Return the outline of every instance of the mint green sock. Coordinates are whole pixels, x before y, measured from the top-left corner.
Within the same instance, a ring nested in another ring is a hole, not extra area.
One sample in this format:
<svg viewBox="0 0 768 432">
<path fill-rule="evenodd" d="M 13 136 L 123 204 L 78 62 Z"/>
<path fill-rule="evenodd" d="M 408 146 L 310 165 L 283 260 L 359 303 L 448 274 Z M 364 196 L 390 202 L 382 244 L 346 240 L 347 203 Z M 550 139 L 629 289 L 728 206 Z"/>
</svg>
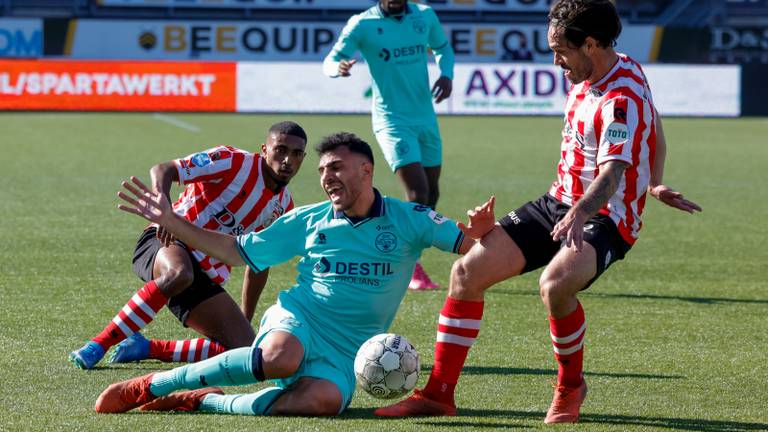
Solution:
<svg viewBox="0 0 768 432">
<path fill-rule="evenodd" d="M 150 386 L 150 392 L 159 397 L 164 396 L 181 389 L 196 389 L 214 386 L 230 386 L 252 384 L 258 382 L 252 371 L 252 350 L 258 348 L 244 347 L 227 351 L 210 359 L 176 368 L 169 371 L 157 373 L 153 376 Z"/>
<path fill-rule="evenodd" d="M 268 415 L 274 403 L 283 392 L 283 389 L 276 387 L 268 387 L 256 393 L 248 394 L 228 394 L 224 395 L 214 394 L 209 394 L 205 396 L 198 409 L 203 412 L 218 413 L 249 415 Z"/>
</svg>

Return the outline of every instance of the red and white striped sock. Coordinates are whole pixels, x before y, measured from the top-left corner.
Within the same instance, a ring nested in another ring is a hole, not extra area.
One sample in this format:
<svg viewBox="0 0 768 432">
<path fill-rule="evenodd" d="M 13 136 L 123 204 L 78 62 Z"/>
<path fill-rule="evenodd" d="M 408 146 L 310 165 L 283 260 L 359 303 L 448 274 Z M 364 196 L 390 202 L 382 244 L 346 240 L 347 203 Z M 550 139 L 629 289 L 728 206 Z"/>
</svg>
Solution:
<svg viewBox="0 0 768 432">
<path fill-rule="evenodd" d="M 448 296 L 440 313 L 438 325 L 437 339 L 435 353 L 435 362 L 427 384 L 424 389 L 424 394 L 431 399 L 454 406 L 454 390 L 470 348 L 478 337 L 483 311 L 484 302 L 458 300 Z"/>
<path fill-rule="evenodd" d="M 213 357 L 227 350 L 223 345 L 207 339 L 197 338 L 196 339 L 171 341 L 161 340 L 150 340 L 149 351 L 149 358 L 160 360 L 166 362 L 196 362 Z"/>
<path fill-rule="evenodd" d="M 143 328 L 154 319 L 157 312 L 167 303 L 168 299 L 160 290 L 153 280 L 143 286 L 128 302 L 104 329 L 95 337 L 91 340 L 102 346 L 106 352 L 106 350 Z"/>
<path fill-rule="evenodd" d="M 586 328 L 585 314 L 579 302 L 576 310 L 564 318 L 556 319 L 550 316 L 550 330 L 555 357 L 559 365 L 558 372 L 558 384 L 570 388 L 576 388 L 581 386 L 583 369 L 583 347 Z"/>
</svg>

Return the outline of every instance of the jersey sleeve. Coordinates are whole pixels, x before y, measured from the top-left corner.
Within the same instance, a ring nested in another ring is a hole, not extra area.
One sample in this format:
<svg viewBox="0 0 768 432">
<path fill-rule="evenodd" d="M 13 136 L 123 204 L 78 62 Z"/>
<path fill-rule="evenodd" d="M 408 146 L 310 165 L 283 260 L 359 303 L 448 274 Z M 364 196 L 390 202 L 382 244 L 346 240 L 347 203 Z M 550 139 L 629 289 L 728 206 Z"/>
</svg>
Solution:
<svg viewBox="0 0 768 432">
<path fill-rule="evenodd" d="M 360 48 L 359 33 L 359 24 L 360 20 L 359 16 L 353 16 L 348 21 L 341 33 L 338 39 L 329 53 L 324 60 L 323 65 L 323 70 L 326 75 L 330 77 L 334 77 L 338 76 L 338 65 L 341 60 L 350 60 Z"/>
<path fill-rule="evenodd" d="M 304 252 L 306 232 L 306 226 L 298 211 L 294 210 L 285 214 L 279 218 L 268 227 L 258 232 L 254 232 L 238 236 L 236 242 L 238 251 L 248 266 L 256 272 L 260 272 L 269 267 L 286 261 Z"/>
<path fill-rule="evenodd" d="M 413 218 L 416 231 L 421 234 L 420 239 L 424 248 L 429 247 L 435 247 L 441 250 L 448 252 L 458 253 L 460 247 L 464 237 L 463 233 L 459 230 L 455 222 L 426 206 L 420 205 L 413 206 L 414 214 Z"/>
<path fill-rule="evenodd" d="M 451 45 L 445 35 L 444 31 L 434 10 L 429 9 L 429 38 L 428 43 L 434 54 L 442 75 L 453 80 L 453 74 L 455 59 L 454 52 Z"/>
<path fill-rule="evenodd" d="M 622 161 L 632 164 L 632 155 L 633 143 L 641 138 L 635 135 L 641 133 L 639 113 L 636 103 L 631 99 L 625 96 L 620 96 L 609 100 L 604 104 L 601 110 L 601 124 L 597 160 L 598 165 L 614 160 Z"/>
<path fill-rule="evenodd" d="M 224 179 L 231 175 L 235 166 L 242 163 L 245 157 L 243 153 L 235 151 L 231 148 L 223 146 L 219 146 L 186 156 L 186 157 L 174 160 L 173 162 L 177 169 L 179 177 L 179 183 L 183 185 L 200 182 L 207 182 Z"/>
</svg>

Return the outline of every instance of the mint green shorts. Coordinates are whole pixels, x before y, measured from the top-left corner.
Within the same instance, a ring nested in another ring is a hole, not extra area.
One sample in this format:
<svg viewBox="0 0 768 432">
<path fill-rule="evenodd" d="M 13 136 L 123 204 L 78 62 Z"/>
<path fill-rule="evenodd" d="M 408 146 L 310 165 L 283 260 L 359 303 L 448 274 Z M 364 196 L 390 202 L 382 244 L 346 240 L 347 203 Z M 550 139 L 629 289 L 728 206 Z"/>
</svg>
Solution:
<svg viewBox="0 0 768 432">
<path fill-rule="evenodd" d="M 388 126 L 374 131 L 378 143 L 389 165 L 393 172 L 405 165 L 418 162 L 424 167 L 433 167 L 442 165 L 442 144 L 437 123 L 431 125 L 409 126 Z"/>
<path fill-rule="evenodd" d="M 322 329 L 311 328 L 301 312 L 291 305 L 279 302 L 265 311 L 260 323 L 254 346 L 258 346 L 269 333 L 276 331 L 283 331 L 289 333 L 298 338 L 304 349 L 304 357 L 296 373 L 290 377 L 272 380 L 278 387 L 287 388 L 297 381 L 300 377 L 312 377 L 330 381 L 337 386 L 343 398 L 340 412 L 344 411 L 351 401 L 355 389 L 354 358 L 345 355 L 328 344 L 318 332 Z"/>
</svg>

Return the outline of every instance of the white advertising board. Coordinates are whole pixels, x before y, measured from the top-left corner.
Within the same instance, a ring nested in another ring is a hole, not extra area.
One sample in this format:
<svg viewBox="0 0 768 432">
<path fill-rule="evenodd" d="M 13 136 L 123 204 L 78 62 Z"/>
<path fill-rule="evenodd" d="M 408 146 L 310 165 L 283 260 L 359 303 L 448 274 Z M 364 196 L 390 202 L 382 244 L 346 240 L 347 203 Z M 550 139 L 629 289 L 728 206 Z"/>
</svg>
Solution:
<svg viewBox="0 0 768 432">
<path fill-rule="evenodd" d="M 316 9 L 339 10 L 362 10 L 376 4 L 377 0 L 99 0 L 100 4 L 104 6 L 135 7 L 192 7 L 215 8 L 251 8 L 274 9 Z M 420 3 L 427 4 L 438 10 L 522 11 L 541 12 L 549 10 L 550 0 L 421 0 Z"/>
<path fill-rule="evenodd" d="M 356 66 L 351 77 L 331 79 L 323 76 L 320 63 L 292 62 L 264 63 L 243 62 L 237 65 L 237 111 L 248 112 L 366 113 L 370 111 L 370 90 L 371 78 L 364 63 Z M 561 115 L 569 84 L 558 67 L 547 65 L 523 63 L 460 64 L 456 66 L 452 97 L 435 107 L 440 114 L 506 115 Z M 657 109 L 665 116 L 738 116 L 740 112 L 740 66 L 666 66 L 648 65 L 645 70 L 651 85 Z M 431 81 L 437 78 L 437 69 L 433 66 L 430 71 Z"/>
<path fill-rule="evenodd" d="M 43 44 L 42 23 L 41 19 L 15 19 L 0 18 L 0 58 L 15 58 L 22 57 L 26 58 L 41 57 L 43 54 Z"/>
<path fill-rule="evenodd" d="M 244 61 L 321 61 L 330 50 L 345 23 L 337 22 L 198 21 L 131 21 L 84 19 L 78 20 L 70 54 L 72 58 L 87 59 L 211 60 Z M 520 61 L 527 50 L 531 62 L 550 63 L 551 57 L 546 38 L 546 24 L 444 24 L 446 35 L 454 48 L 458 62 L 493 62 Z M 651 49 L 655 26 L 626 26 L 618 42 L 621 50 L 640 62 L 646 62 Z"/>
</svg>

